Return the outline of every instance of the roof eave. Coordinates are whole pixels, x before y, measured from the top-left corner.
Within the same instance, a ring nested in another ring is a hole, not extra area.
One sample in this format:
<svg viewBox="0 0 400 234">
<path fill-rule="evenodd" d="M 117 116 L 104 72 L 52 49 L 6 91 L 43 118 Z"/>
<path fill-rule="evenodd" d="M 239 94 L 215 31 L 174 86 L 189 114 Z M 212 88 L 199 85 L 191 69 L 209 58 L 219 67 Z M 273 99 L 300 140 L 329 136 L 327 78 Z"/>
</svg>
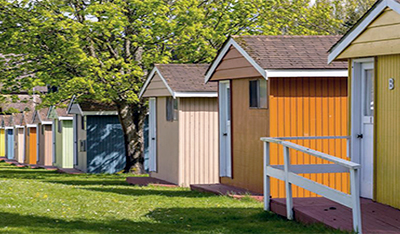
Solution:
<svg viewBox="0 0 400 234">
<path fill-rule="evenodd" d="M 151 81 L 154 77 L 155 74 L 157 73 L 172 96 L 174 96 L 174 92 L 173 91 L 170 87 L 165 79 L 162 75 L 158 68 L 155 66 L 150 73 L 146 80 L 146 81 L 143 86 L 139 94 L 139 98 L 142 98 L 145 92 Z"/>
</svg>

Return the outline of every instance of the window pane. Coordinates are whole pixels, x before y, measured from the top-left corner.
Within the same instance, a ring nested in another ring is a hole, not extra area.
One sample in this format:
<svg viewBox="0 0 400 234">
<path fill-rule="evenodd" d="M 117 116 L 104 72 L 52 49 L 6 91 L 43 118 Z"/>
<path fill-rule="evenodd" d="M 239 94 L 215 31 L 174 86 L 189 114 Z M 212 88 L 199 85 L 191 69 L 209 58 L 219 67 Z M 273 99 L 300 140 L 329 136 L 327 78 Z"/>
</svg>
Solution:
<svg viewBox="0 0 400 234">
<path fill-rule="evenodd" d="M 259 106 L 258 99 L 258 80 L 251 80 L 253 81 L 249 81 L 249 95 L 250 107 L 257 107 Z"/>
<path fill-rule="evenodd" d="M 173 108 L 172 103 L 172 97 L 167 97 L 166 100 L 166 120 L 169 121 L 173 121 L 173 113 L 172 106 Z"/>
<path fill-rule="evenodd" d="M 268 108 L 268 103 L 267 86 L 267 81 L 264 79 L 260 79 L 259 82 L 259 107 L 262 108 Z"/>
<path fill-rule="evenodd" d="M 374 114 L 374 98 L 373 75 L 373 70 L 365 70 L 365 85 L 364 96 L 365 100 L 364 107 L 364 115 L 367 116 L 373 116 Z"/>
<path fill-rule="evenodd" d="M 178 99 L 173 99 L 173 105 L 174 103 L 173 108 L 173 120 L 176 121 L 178 120 Z"/>
</svg>

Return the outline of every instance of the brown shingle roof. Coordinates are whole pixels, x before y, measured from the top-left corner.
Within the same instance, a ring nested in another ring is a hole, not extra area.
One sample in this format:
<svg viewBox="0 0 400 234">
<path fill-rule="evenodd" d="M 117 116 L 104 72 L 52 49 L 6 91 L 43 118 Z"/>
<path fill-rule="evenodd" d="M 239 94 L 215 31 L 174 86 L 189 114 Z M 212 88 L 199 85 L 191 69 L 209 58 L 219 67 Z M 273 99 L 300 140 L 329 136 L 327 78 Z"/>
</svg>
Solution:
<svg viewBox="0 0 400 234">
<path fill-rule="evenodd" d="M 67 108 L 56 108 L 55 110 L 56 112 L 58 117 L 73 117 L 73 115 L 72 114 L 68 114 L 67 112 Z"/>
<path fill-rule="evenodd" d="M 47 118 L 47 116 L 49 108 L 43 108 L 37 111 L 37 112 L 40 117 L 40 120 L 43 121 L 51 121 L 51 120 Z"/>
<path fill-rule="evenodd" d="M 13 115 L 13 119 L 14 125 L 24 125 L 23 120 L 23 113 L 16 113 L 14 114 Z"/>
<path fill-rule="evenodd" d="M 249 54 L 260 67 L 266 70 L 269 69 L 347 69 L 347 62 L 335 62 L 329 65 L 327 63 L 327 52 L 330 47 L 340 39 L 340 36 L 233 36 L 232 38 Z"/>
<path fill-rule="evenodd" d="M 13 125 L 13 120 L 12 115 L 5 115 L 3 116 L 4 126 L 7 127 L 12 127 Z"/>
<path fill-rule="evenodd" d="M 5 103 L 1 103 L 0 105 L 4 112 L 11 108 L 21 111 L 25 111 L 34 110 L 37 103 L 35 103 L 33 96 L 29 95 L 17 95 L 19 100 L 16 102 L 12 102 L 11 97 L 6 97 L 6 99 Z M 40 101 L 39 97 L 36 95 L 35 99 L 38 101 Z"/>
<path fill-rule="evenodd" d="M 83 101 L 79 101 L 79 105 L 82 111 L 117 111 L 117 107 L 114 104 L 110 103 L 105 103 L 93 100 L 81 100 Z"/>
<path fill-rule="evenodd" d="M 34 111 L 25 111 L 23 112 L 24 116 L 24 120 L 25 124 L 31 124 L 33 123 L 33 119 Z"/>
<path fill-rule="evenodd" d="M 170 87 L 174 92 L 217 92 L 217 84 L 212 82 L 204 85 L 204 75 L 209 66 L 208 64 L 158 64 L 154 66 L 160 71 L 160 72 Z"/>
</svg>

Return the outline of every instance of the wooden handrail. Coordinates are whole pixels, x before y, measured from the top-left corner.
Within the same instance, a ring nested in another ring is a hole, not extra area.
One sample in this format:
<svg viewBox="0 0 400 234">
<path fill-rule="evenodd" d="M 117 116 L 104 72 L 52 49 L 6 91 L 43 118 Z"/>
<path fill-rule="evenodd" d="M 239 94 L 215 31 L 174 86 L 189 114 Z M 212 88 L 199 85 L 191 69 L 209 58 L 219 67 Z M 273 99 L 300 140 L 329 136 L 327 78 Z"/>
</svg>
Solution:
<svg viewBox="0 0 400 234">
<path fill-rule="evenodd" d="M 270 211 L 270 176 L 285 181 L 286 195 L 286 208 L 287 218 L 291 220 L 293 217 L 292 184 L 296 185 L 310 191 L 346 206 L 352 209 L 353 217 L 353 228 L 355 232 L 362 233 L 359 188 L 359 171 L 361 167 L 359 164 L 332 156 L 294 143 L 286 141 L 281 138 L 264 137 L 260 139 L 264 142 L 264 209 Z M 331 173 L 332 171 L 342 172 L 340 168 L 347 169 L 350 173 L 351 191 L 351 195 L 342 192 L 306 178 L 298 175 L 294 172 L 311 173 Z M 291 165 L 290 160 L 290 148 L 331 162 L 335 164 L 319 164 Z M 278 165 L 270 165 L 270 143 L 279 144 L 283 146 L 284 163 L 283 167 Z M 345 139 L 349 140 L 349 137 L 310 137 L 307 139 Z M 299 138 L 304 139 L 308 137 L 288 137 L 287 140 L 299 140 Z M 330 170 L 325 171 L 317 167 L 325 167 L 329 165 Z"/>
<path fill-rule="evenodd" d="M 359 168 L 360 166 L 359 164 L 346 160 L 329 155 L 300 145 L 277 138 L 276 138 L 265 137 L 261 138 L 261 141 L 274 143 L 282 145 L 289 148 L 294 149 L 307 154 L 326 160 L 345 167 L 350 168 Z M 333 138 L 317 138 L 319 139 L 331 139 Z M 346 138 L 335 138 L 338 139 L 348 139 Z"/>
</svg>

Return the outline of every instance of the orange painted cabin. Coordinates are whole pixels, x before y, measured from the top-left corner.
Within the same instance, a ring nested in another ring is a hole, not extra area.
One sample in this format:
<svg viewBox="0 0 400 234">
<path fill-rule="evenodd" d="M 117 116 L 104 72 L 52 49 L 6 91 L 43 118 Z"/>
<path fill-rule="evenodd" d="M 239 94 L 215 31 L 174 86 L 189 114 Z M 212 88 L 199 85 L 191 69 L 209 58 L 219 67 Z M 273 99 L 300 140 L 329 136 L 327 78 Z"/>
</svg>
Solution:
<svg viewBox="0 0 400 234">
<path fill-rule="evenodd" d="M 229 38 L 221 52 L 210 67 L 206 75 L 206 81 L 219 81 L 220 112 L 224 110 L 221 101 L 223 97 L 224 88 L 228 82 L 230 116 L 229 120 L 230 128 L 230 169 L 228 174 L 221 173 L 220 183 L 246 189 L 252 192 L 263 193 L 263 144 L 260 137 L 339 136 L 347 136 L 347 64 L 340 62 L 328 66 L 326 62 L 326 52 L 329 48 L 338 38 L 333 36 L 242 36 Z M 296 140 L 292 142 L 342 158 L 347 159 L 347 144 L 344 138 L 334 140 Z M 329 174 L 310 174 L 305 177 L 345 192 L 349 192 L 348 173 L 333 173 Z M 291 151 L 291 164 L 311 164 L 322 163 L 321 159 Z M 271 144 L 271 165 L 283 165 L 283 157 L 282 148 Z M 285 197 L 284 183 L 275 179 L 271 179 L 271 196 L 276 197 Z M 310 192 L 293 186 L 293 196 L 300 197 L 317 196 Z M 250 107 L 253 98 L 259 98 L 258 102 L 265 106 Z M 222 132 L 221 126 L 226 122 L 220 118 L 220 139 L 228 133 Z M 223 151 L 220 150 L 220 162 L 225 162 Z M 263 104 L 261 99 L 264 95 L 266 100 Z M 220 142 L 220 149 L 224 145 Z M 221 166 L 220 170 L 227 169 Z M 256 89 L 257 95 L 253 94 Z"/>
<path fill-rule="evenodd" d="M 25 162 L 28 164 L 37 164 L 37 136 L 36 127 L 29 127 L 27 128 L 26 143 L 26 157 L 25 157 L 27 161 Z"/>
</svg>

